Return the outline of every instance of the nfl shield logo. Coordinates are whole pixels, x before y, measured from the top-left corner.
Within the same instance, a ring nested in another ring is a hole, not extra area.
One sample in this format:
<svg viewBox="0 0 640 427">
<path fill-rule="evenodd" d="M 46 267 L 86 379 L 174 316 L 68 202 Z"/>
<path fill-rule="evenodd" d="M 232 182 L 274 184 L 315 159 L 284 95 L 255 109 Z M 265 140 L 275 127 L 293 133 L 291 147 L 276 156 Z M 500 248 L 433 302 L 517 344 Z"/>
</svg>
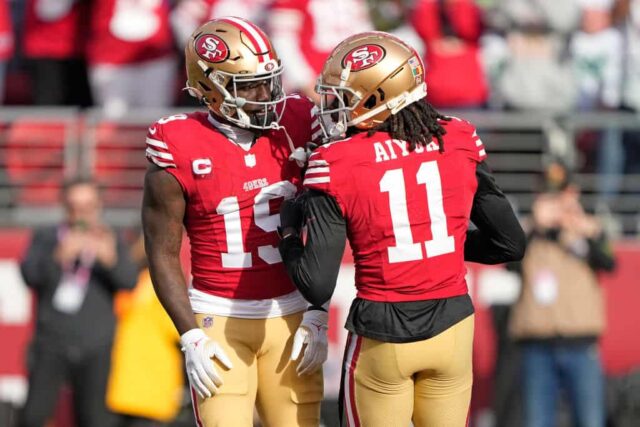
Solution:
<svg viewBox="0 0 640 427">
<path fill-rule="evenodd" d="M 204 328 L 209 328 L 213 326 L 213 318 L 211 317 L 205 317 L 202 322 L 203 329 Z"/>
<path fill-rule="evenodd" d="M 244 156 L 246 166 L 251 168 L 255 166 L 256 164 L 256 159 L 255 154 L 248 154 Z"/>
</svg>

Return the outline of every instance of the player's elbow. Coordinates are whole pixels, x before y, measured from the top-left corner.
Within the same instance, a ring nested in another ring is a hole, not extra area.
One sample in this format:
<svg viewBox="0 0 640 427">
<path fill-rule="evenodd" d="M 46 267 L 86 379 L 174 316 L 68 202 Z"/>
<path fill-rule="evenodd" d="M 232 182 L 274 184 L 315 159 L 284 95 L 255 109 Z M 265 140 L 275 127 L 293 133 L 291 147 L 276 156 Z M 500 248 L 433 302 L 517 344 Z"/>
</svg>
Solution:
<svg viewBox="0 0 640 427">
<path fill-rule="evenodd" d="M 332 292 L 326 289 L 322 288 L 316 286 L 310 289 L 305 293 L 302 294 L 308 302 L 313 305 L 320 306 L 324 304 L 329 301 L 332 295 Z"/>
<path fill-rule="evenodd" d="M 508 248 L 506 252 L 506 257 L 509 258 L 504 261 L 506 262 L 514 262 L 522 260 L 524 256 L 526 248 L 526 237 L 524 232 L 522 228 L 519 226 L 513 230 L 511 239 L 511 243 Z"/>
<path fill-rule="evenodd" d="M 303 278 L 299 276 L 294 276 L 294 281 L 299 291 L 310 304 L 320 306 L 330 300 L 335 286 L 335 279 L 332 283 L 328 278 L 322 277 L 308 277 Z"/>
</svg>

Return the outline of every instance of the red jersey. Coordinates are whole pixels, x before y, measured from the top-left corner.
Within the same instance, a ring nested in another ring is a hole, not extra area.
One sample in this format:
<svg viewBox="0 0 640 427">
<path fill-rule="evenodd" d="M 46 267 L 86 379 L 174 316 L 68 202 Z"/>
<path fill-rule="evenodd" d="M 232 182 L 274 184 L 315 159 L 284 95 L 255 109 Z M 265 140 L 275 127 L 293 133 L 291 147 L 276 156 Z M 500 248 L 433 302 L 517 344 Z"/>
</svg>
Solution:
<svg viewBox="0 0 640 427">
<path fill-rule="evenodd" d="M 269 130 L 247 151 L 224 136 L 210 123 L 208 113 L 199 112 L 190 114 L 181 114 L 160 120 L 150 128 L 147 137 L 147 158 L 173 175 L 180 184 L 186 196 L 187 204 L 184 222 L 191 245 L 193 288 L 217 296 L 235 299 L 265 299 L 277 297 L 292 292 L 295 288 L 286 271 L 278 250 L 279 207 L 283 200 L 294 196 L 301 186 L 301 168 L 293 161 L 288 160 L 291 151 L 283 130 Z M 280 124 L 284 126 L 296 146 L 303 146 L 311 140 L 317 126 L 313 103 L 305 98 L 289 98 Z"/>
<path fill-rule="evenodd" d="M 87 59 L 90 64 L 130 64 L 160 58 L 170 54 L 173 46 L 173 41 L 169 23 L 169 5 L 167 0 L 95 0 L 92 7 L 91 26 L 87 49 Z"/>
<path fill-rule="evenodd" d="M 477 183 L 475 166 L 487 156 L 472 124 L 455 118 L 443 124 L 448 131 L 444 137 L 444 153 L 440 153 L 437 140 L 410 153 L 406 142 L 392 139 L 387 133 L 376 133 L 370 137 L 361 132 L 350 139 L 321 146 L 311 155 L 304 181 L 305 187 L 326 192 L 335 198 L 347 222 L 349 240 L 355 262 L 358 297 L 372 301 L 395 302 L 446 298 L 465 294 L 467 290 L 465 279 L 464 244 Z"/>
<path fill-rule="evenodd" d="M 12 55 L 14 47 L 14 41 L 9 8 L 7 0 L 0 0 L 0 60 L 8 60 Z"/>
</svg>

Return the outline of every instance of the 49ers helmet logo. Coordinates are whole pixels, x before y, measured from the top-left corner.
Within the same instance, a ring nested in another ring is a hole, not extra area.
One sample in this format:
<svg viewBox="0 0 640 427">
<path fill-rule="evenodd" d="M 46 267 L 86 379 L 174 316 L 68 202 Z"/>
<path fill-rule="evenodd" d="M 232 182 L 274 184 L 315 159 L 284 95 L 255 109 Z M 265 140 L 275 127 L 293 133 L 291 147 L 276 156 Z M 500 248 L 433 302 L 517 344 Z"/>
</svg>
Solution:
<svg viewBox="0 0 640 427">
<path fill-rule="evenodd" d="M 382 46 L 374 44 L 369 44 L 360 46 L 353 49 L 342 59 L 342 66 L 346 67 L 347 63 L 351 61 L 351 71 L 360 71 L 371 67 L 381 61 L 385 57 L 386 53 Z"/>
<path fill-rule="evenodd" d="M 220 37 L 210 34 L 204 34 L 195 39 L 195 50 L 200 57 L 209 62 L 217 63 L 225 61 L 229 56 L 229 47 Z"/>
</svg>

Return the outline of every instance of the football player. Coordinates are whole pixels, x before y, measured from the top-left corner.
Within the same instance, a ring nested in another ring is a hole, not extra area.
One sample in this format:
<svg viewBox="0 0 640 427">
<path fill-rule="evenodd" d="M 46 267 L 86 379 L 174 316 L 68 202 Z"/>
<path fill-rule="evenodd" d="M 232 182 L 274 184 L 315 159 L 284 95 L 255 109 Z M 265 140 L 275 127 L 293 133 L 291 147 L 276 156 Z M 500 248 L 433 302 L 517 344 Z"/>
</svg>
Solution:
<svg viewBox="0 0 640 427">
<path fill-rule="evenodd" d="M 305 311 L 308 305 L 287 275 L 278 250 L 279 207 L 283 200 L 292 197 L 302 185 L 301 166 L 304 159 L 303 146 L 321 133 L 312 102 L 299 96 L 285 96 L 281 84 L 282 65 L 267 36 L 251 22 L 236 17 L 225 17 L 208 22 L 194 32 L 185 49 L 188 79 L 187 90 L 207 107 L 207 111 L 176 115 L 159 120 L 148 129 L 146 154 L 151 163 L 146 174 L 142 213 L 146 246 L 153 280 L 158 296 L 180 333 L 198 426 L 250 426 L 255 405 L 265 426 L 318 426 L 323 391 L 321 365 L 327 357 L 327 313 L 321 306 Z M 187 290 L 179 256 L 184 225 L 191 244 L 192 286 Z"/>
<path fill-rule="evenodd" d="M 464 260 L 495 264 L 522 258 L 526 238 L 505 196 L 497 186 L 485 161 L 486 151 L 472 124 L 461 119 L 442 116 L 425 99 L 424 66 L 415 50 L 390 34 L 371 32 L 349 37 L 335 48 L 324 67 L 316 89 L 321 96 L 320 119 L 327 138 L 347 134 L 346 138 L 318 147 L 310 157 L 303 184 L 309 189 L 304 203 L 286 203 L 282 208 L 282 228 L 281 255 L 296 285 L 312 304 L 322 304 L 332 296 L 347 236 L 353 251 L 357 292 L 346 323 L 349 334 L 345 352 L 341 390 L 342 425 L 351 426 L 399 426 L 462 427 L 467 421 L 472 385 L 472 352 L 474 309 L 467 289 Z M 300 205 L 306 209 L 307 240 L 304 245 L 299 236 Z M 469 230 L 470 219 L 477 228 Z"/>
</svg>

